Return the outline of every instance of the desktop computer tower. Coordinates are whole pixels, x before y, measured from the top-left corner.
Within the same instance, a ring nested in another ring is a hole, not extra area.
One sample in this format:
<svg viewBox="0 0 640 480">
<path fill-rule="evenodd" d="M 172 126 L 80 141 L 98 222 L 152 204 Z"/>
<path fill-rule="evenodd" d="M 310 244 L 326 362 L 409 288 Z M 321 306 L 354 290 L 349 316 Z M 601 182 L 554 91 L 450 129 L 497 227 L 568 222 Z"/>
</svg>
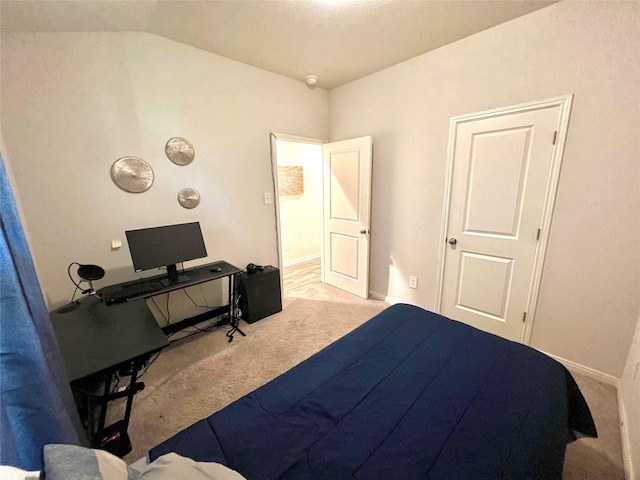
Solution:
<svg viewBox="0 0 640 480">
<path fill-rule="evenodd" d="M 253 273 L 244 272 L 238 275 L 237 293 L 239 296 L 238 306 L 242 313 L 242 319 L 249 323 L 253 323 L 261 319 L 281 311 L 282 309 L 280 275 L 278 269 L 270 266 L 265 266 L 263 269 Z"/>
</svg>

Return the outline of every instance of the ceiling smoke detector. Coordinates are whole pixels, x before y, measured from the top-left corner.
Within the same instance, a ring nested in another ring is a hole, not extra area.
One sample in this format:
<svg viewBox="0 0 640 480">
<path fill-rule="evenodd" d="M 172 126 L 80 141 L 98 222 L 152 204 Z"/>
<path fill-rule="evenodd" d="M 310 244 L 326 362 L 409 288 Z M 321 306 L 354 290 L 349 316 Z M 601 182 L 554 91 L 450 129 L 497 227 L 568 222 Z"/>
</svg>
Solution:
<svg viewBox="0 0 640 480">
<path fill-rule="evenodd" d="M 315 75 L 310 75 L 306 77 L 306 83 L 309 85 L 314 85 L 317 83 L 318 77 Z"/>
</svg>

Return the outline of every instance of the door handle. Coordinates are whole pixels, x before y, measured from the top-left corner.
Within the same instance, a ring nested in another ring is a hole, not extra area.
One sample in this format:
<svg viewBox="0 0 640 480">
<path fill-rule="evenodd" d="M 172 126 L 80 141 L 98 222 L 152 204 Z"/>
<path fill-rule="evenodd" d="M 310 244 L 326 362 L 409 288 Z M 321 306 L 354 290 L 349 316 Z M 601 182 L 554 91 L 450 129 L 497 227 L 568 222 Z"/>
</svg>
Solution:
<svg viewBox="0 0 640 480">
<path fill-rule="evenodd" d="M 367 229 L 361 229 L 359 233 L 363 235 L 369 233 Z"/>
<path fill-rule="evenodd" d="M 449 244 L 452 245 L 452 246 L 457 244 L 457 242 L 456 238 L 450 238 L 448 241 Z"/>
</svg>

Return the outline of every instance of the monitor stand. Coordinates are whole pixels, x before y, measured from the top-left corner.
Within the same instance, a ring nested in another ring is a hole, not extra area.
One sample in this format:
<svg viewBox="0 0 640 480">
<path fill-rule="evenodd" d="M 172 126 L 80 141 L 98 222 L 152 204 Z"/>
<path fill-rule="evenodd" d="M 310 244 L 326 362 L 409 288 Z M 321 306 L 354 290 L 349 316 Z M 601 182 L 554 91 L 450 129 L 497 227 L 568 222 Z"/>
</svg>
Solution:
<svg viewBox="0 0 640 480">
<path fill-rule="evenodd" d="M 172 265 L 168 265 L 167 268 L 168 278 L 164 278 L 160 280 L 163 286 L 168 287 L 173 285 L 187 282 L 190 280 L 188 276 L 180 274 L 178 274 L 176 264 Z"/>
</svg>

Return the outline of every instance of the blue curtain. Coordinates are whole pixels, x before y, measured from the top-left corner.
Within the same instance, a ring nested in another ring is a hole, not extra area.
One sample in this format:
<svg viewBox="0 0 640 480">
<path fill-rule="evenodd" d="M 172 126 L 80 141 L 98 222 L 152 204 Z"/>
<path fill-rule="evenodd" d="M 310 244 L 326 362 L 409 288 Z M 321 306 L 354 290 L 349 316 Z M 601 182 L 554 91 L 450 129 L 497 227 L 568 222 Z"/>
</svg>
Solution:
<svg viewBox="0 0 640 480">
<path fill-rule="evenodd" d="M 0 200 L 1 222 L 0 249 L 0 464 L 9 465 L 28 470 L 40 470 L 43 466 L 43 445 L 51 443 L 79 444 L 79 422 L 46 306 L 44 301 L 3 162 L 0 155 Z"/>
</svg>

